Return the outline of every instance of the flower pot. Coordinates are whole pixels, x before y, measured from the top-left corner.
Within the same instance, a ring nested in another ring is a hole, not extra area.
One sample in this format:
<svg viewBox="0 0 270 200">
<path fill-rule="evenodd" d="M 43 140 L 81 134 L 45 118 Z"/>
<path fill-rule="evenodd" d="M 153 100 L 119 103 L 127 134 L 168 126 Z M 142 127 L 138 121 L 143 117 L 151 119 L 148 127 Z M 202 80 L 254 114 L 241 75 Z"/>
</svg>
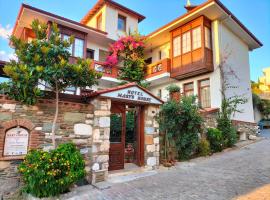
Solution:
<svg viewBox="0 0 270 200">
<path fill-rule="evenodd" d="M 172 100 L 179 101 L 181 97 L 180 92 L 171 92 L 170 95 L 170 99 Z"/>
</svg>

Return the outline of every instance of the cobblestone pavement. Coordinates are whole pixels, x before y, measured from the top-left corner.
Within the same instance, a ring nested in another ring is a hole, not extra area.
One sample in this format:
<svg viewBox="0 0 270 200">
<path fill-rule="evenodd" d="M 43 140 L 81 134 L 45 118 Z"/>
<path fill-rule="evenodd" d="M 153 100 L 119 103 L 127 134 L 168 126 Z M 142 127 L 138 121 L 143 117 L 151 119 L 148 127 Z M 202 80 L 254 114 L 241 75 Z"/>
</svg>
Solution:
<svg viewBox="0 0 270 200">
<path fill-rule="evenodd" d="M 108 189 L 101 190 L 95 189 L 91 186 L 87 186 L 80 188 L 74 193 L 68 195 L 63 199 L 82 200 L 94 199 L 101 200 L 159 200 L 165 199 L 168 200 L 224 200 L 235 199 L 245 195 L 255 190 L 259 190 L 263 187 L 270 183 L 270 139 L 264 139 L 264 140 L 254 143 L 243 148 L 216 154 L 210 157 L 204 158 L 198 158 L 188 162 L 184 162 L 180 163 L 175 167 L 169 170 L 159 170 L 158 174 L 132 181 L 113 185 Z M 260 199 L 260 195 L 258 195 L 258 200 Z"/>
</svg>

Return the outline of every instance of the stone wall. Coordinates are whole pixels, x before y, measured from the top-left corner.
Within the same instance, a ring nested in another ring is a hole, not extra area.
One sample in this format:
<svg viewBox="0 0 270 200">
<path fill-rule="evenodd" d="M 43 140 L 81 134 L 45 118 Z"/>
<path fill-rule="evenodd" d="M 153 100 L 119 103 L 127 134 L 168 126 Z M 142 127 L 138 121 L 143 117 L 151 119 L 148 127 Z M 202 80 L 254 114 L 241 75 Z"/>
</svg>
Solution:
<svg viewBox="0 0 270 200">
<path fill-rule="evenodd" d="M 111 104 L 111 100 L 109 99 L 102 99 L 96 98 L 98 99 L 95 99 L 91 102 L 94 107 L 94 116 L 93 114 L 94 122 L 93 130 L 92 153 L 91 157 L 92 165 L 92 181 L 90 182 L 94 183 L 102 181 L 107 179 L 108 174 L 109 158 L 109 151 L 110 143 L 109 139 L 110 135 L 110 124 Z"/>
<path fill-rule="evenodd" d="M 18 126 L 25 128 L 29 131 L 29 144 L 28 149 L 35 149 L 37 148 L 45 150 L 49 150 L 52 146 L 51 135 L 52 123 L 54 115 L 55 103 L 53 100 L 45 99 L 40 99 L 35 106 L 29 106 L 23 105 L 15 101 L 8 99 L 5 95 L 0 95 L 0 180 L 8 179 L 16 170 L 15 160 L 21 161 L 22 157 L 3 157 L 3 148 L 5 137 L 5 132 L 10 128 Z M 93 151 L 92 146 L 93 139 L 92 135 L 94 123 L 94 106 L 91 104 L 86 104 L 82 102 L 60 101 L 59 108 L 59 117 L 57 123 L 56 140 L 57 144 L 69 142 L 72 142 L 76 144 L 84 158 L 86 163 L 86 170 L 88 174 L 90 174 L 91 168 L 91 152 Z M 14 167 L 6 167 L 12 165 Z"/>
<path fill-rule="evenodd" d="M 160 149 L 159 140 L 159 126 L 156 120 L 155 121 L 155 117 L 159 110 L 159 106 L 146 106 L 145 111 L 144 122 L 145 120 L 145 153 L 144 157 L 145 157 L 145 165 L 154 169 L 158 167 L 159 165 L 159 153 Z"/>
</svg>

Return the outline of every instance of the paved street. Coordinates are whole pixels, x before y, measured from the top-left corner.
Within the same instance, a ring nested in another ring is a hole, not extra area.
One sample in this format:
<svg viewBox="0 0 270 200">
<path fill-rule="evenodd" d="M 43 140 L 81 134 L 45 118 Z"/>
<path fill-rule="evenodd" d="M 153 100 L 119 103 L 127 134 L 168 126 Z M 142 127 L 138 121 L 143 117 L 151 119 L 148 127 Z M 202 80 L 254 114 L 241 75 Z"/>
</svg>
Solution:
<svg viewBox="0 0 270 200">
<path fill-rule="evenodd" d="M 175 168 L 168 170 L 160 170 L 157 174 L 132 181 L 113 185 L 108 189 L 100 190 L 91 188 L 91 186 L 86 186 L 81 188 L 74 194 L 70 194 L 64 197 L 66 198 L 82 200 L 90 199 L 111 200 L 115 199 L 121 200 L 164 199 L 169 200 L 173 199 L 182 200 L 212 200 L 247 199 L 244 195 L 251 193 L 255 194 L 256 200 L 260 197 L 266 199 L 270 199 L 270 138 L 268 138 L 245 147 L 238 149 L 216 154 L 207 158 L 200 158 L 187 162 L 179 163 Z M 258 190 L 261 193 L 253 193 Z"/>
</svg>

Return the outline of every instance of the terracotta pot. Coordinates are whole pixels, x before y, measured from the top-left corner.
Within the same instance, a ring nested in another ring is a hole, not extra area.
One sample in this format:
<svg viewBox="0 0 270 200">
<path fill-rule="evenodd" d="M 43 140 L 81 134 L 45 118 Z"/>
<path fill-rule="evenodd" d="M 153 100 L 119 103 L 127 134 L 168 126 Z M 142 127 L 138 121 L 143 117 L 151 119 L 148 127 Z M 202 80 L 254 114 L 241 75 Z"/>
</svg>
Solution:
<svg viewBox="0 0 270 200">
<path fill-rule="evenodd" d="M 180 92 L 171 92 L 170 95 L 170 99 L 172 100 L 179 101 L 181 97 L 181 96 Z"/>
</svg>

